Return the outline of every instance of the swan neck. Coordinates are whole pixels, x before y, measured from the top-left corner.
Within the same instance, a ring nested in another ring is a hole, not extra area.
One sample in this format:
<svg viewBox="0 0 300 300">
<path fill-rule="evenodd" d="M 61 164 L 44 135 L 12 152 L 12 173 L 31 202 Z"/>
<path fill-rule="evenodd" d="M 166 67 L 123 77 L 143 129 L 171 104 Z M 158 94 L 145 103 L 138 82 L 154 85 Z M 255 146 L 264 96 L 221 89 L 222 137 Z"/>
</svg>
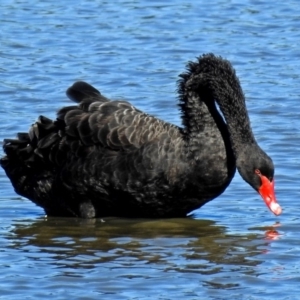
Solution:
<svg viewBox="0 0 300 300">
<path fill-rule="evenodd" d="M 218 97 L 217 101 L 224 116 L 228 129 L 233 150 L 236 156 L 238 156 L 238 152 L 246 145 L 256 144 L 256 142 L 252 131 L 249 117 L 247 111 L 244 96 L 242 95 L 234 95 L 236 96 Z"/>
</svg>

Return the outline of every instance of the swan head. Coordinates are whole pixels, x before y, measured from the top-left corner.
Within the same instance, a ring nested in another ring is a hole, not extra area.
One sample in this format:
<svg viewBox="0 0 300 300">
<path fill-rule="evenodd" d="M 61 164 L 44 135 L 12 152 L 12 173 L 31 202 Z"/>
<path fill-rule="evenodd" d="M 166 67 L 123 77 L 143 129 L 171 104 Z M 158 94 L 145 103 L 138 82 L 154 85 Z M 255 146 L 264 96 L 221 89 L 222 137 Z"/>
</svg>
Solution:
<svg viewBox="0 0 300 300">
<path fill-rule="evenodd" d="M 267 206 L 276 216 L 281 214 L 282 210 L 276 199 L 274 185 L 275 187 L 274 178 L 274 165 L 271 158 L 256 144 L 252 145 L 245 145 L 239 152 L 237 156 L 237 168 L 239 172 L 243 179 L 259 193 Z"/>
</svg>

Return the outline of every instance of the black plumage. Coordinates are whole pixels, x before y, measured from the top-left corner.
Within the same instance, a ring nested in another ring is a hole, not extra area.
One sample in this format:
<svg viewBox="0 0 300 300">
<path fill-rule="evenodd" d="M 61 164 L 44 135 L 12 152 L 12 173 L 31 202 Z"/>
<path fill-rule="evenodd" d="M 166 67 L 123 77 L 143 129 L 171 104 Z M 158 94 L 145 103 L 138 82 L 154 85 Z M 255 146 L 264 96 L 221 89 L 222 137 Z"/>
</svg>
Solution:
<svg viewBox="0 0 300 300">
<path fill-rule="evenodd" d="M 16 140 L 8 139 L 4 140 L 4 149 L 6 156 L 1 159 L 1 165 L 10 179 L 17 193 L 31 200 L 43 208 L 48 215 L 61 216 L 72 216 L 88 218 L 107 216 L 146 217 L 181 217 L 198 208 L 221 194 L 231 182 L 237 166 L 244 179 L 258 191 L 257 178 L 251 178 L 254 169 L 264 169 L 271 181 L 274 173 L 272 161 L 258 146 L 251 130 L 243 93 L 238 78 L 229 62 L 212 54 L 207 54 L 188 64 L 186 73 L 182 74 L 178 84 L 179 104 L 182 112 L 183 128 L 178 127 L 144 113 L 125 101 L 110 101 L 97 90 L 85 82 L 77 82 L 67 90 L 68 97 L 78 105 L 61 108 L 57 114 L 57 119 L 53 121 L 43 116 L 31 127 L 29 133 L 19 133 Z M 255 156 L 252 161 L 247 159 L 250 154 Z M 216 101 L 222 113 L 222 117 L 216 106 Z M 260 165 L 254 165 L 260 160 Z"/>
</svg>

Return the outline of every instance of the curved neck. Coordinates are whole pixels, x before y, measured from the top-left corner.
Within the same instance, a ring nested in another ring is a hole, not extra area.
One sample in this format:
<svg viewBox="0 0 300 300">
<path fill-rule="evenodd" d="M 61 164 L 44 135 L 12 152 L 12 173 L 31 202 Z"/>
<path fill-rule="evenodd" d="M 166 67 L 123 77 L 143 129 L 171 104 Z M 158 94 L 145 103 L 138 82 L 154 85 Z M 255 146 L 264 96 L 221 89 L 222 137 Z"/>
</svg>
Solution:
<svg viewBox="0 0 300 300">
<path fill-rule="evenodd" d="M 210 107 L 216 105 L 213 103 L 217 102 L 226 122 L 232 148 L 236 158 L 244 145 L 257 144 L 251 129 L 250 122 L 246 107 L 244 94 L 234 70 L 227 61 L 217 59 L 211 56 L 207 56 L 201 59 L 200 57 L 198 64 L 193 62 L 189 67 L 191 72 L 182 75 L 183 79 L 179 84 L 180 104 L 183 114 L 183 122 L 187 130 L 187 134 L 191 133 L 195 130 L 202 130 L 200 126 L 205 126 L 206 118 L 212 117 L 208 111 Z M 203 109 L 204 104 L 208 109 Z"/>
<path fill-rule="evenodd" d="M 215 107 L 215 102 L 217 102 L 226 122 L 228 131 L 232 149 L 236 158 L 245 145 L 257 145 L 251 129 L 250 122 L 246 108 L 244 95 L 239 80 L 236 75 L 234 70 L 229 62 L 211 54 L 207 54 L 199 58 L 197 62 L 192 62 L 188 64 L 188 72 L 181 75 L 181 79 L 179 83 L 180 106 L 183 114 L 183 122 L 187 136 L 192 137 L 200 134 L 207 129 L 204 134 L 213 134 L 210 129 L 215 128 L 219 125 L 212 123 L 216 121 L 212 113 L 211 107 Z"/>
<path fill-rule="evenodd" d="M 242 91 L 237 81 L 233 86 L 228 86 L 225 80 L 221 79 L 215 79 L 210 83 L 214 86 L 208 89 L 207 88 L 208 86 L 200 91 L 190 91 L 185 94 L 184 100 L 180 105 L 182 109 L 183 115 L 182 115 L 186 133 L 190 140 L 194 138 L 199 139 L 200 136 L 205 136 L 207 138 L 215 133 L 211 129 L 214 127 L 224 128 L 224 123 L 221 116 L 217 112 L 215 106 L 215 101 L 217 102 L 226 122 L 232 148 L 236 157 L 242 148 L 248 144 L 256 144 L 256 142 L 251 127 L 250 122 L 245 103 L 245 99 Z"/>
<path fill-rule="evenodd" d="M 232 151 L 232 147 L 228 130 L 223 118 L 216 107 L 215 102 L 209 95 L 200 95 L 198 92 L 190 91 L 184 94 L 181 94 L 181 101 L 180 105 L 182 110 L 182 116 L 184 128 L 183 135 L 190 154 L 196 159 L 205 159 L 205 157 L 201 157 L 208 152 L 203 151 L 203 146 L 206 147 L 211 155 L 223 153 L 231 163 L 235 160 Z"/>
<path fill-rule="evenodd" d="M 223 114 L 227 124 L 228 129 L 233 150 L 236 156 L 238 156 L 238 153 L 246 146 L 244 145 L 257 144 L 253 134 L 250 123 L 249 117 L 247 111 L 245 102 L 245 98 L 238 80 L 235 76 L 234 80 L 227 80 L 220 78 L 214 78 L 213 82 L 213 86 L 210 92 L 215 100 L 216 100 Z"/>
</svg>

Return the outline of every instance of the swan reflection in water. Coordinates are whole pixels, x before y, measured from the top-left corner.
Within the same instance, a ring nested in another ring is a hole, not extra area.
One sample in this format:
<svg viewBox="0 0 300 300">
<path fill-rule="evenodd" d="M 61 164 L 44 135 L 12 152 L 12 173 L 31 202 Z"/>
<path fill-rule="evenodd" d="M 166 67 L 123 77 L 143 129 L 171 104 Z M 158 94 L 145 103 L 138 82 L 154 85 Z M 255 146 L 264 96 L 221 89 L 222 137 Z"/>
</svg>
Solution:
<svg viewBox="0 0 300 300">
<path fill-rule="evenodd" d="M 221 273 L 226 269 L 232 269 L 236 268 L 255 273 L 258 269 L 253 267 L 258 266 L 268 259 L 263 254 L 270 251 L 270 244 L 277 241 L 263 237 L 273 227 L 257 228 L 246 234 L 231 234 L 226 232 L 226 228 L 218 225 L 214 222 L 207 220 L 195 220 L 190 218 L 154 220 L 142 219 L 137 220 L 112 218 L 87 220 L 70 218 L 60 218 L 41 219 L 33 223 L 24 221 L 16 223 L 11 233 L 8 237 L 11 241 L 11 248 L 23 251 L 25 256 L 33 256 L 34 260 L 49 261 L 55 266 L 66 267 L 71 263 L 74 268 L 102 268 L 118 267 L 135 268 L 143 266 L 162 269 L 167 271 L 186 272 L 193 272 L 204 275 Z"/>
</svg>

